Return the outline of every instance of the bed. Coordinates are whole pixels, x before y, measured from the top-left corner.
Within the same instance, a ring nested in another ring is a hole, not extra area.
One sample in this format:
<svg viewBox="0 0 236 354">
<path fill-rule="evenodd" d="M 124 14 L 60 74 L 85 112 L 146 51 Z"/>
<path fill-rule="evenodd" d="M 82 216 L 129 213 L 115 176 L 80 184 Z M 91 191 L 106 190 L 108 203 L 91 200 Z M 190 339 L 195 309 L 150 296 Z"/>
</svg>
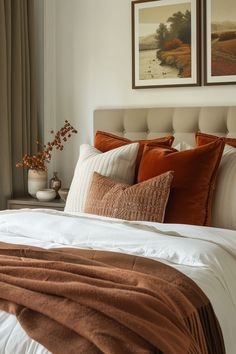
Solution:
<svg viewBox="0 0 236 354">
<path fill-rule="evenodd" d="M 69 248 L 87 250 L 97 250 L 115 252 L 132 255 L 158 261 L 179 271 L 194 281 L 205 294 L 210 301 L 220 325 L 223 335 L 226 353 L 235 354 L 236 342 L 235 336 L 236 327 L 236 230 L 199 226 L 139 221 L 131 221 L 87 214 L 79 212 L 65 212 L 42 210 L 24 210 L 17 211 L 4 211 L 0 213 L 0 242 L 15 245 L 24 245 L 46 249 Z M 236 107 L 209 107 L 165 108 L 96 110 L 94 114 L 94 131 L 100 130 L 105 131 L 131 139 L 151 139 L 162 136 L 173 134 L 177 145 L 183 143 L 191 146 L 195 145 L 194 134 L 199 130 L 209 134 L 234 138 L 236 137 Z M 35 353 L 40 354 L 49 352 L 45 347 L 29 337 L 17 320 L 15 315 L 0 310 L 0 353 L 11 354 Z"/>
</svg>

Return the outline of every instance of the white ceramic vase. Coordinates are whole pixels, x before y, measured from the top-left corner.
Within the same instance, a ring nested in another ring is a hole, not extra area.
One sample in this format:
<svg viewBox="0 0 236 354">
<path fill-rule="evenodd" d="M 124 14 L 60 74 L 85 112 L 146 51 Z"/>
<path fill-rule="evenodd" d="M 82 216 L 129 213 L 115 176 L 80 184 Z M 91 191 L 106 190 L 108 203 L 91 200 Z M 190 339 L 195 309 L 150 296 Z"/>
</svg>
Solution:
<svg viewBox="0 0 236 354">
<path fill-rule="evenodd" d="M 47 171 L 37 170 L 29 169 L 28 174 L 28 192 L 32 197 L 36 198 L 36 194 L 40 189 L 44 189 L 47 188 Z"/>
</svg>

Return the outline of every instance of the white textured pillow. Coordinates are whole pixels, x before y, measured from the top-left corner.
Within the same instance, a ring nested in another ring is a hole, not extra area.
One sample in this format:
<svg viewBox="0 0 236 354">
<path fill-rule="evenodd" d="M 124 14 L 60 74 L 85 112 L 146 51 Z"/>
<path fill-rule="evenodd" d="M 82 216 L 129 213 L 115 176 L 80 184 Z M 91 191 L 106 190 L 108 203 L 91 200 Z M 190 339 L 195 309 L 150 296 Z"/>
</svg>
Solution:
<svg viewBox="0 0 236 354">
<path fill-rule="evenodd" d="M 83 212 L 84 210 L 87 195 L 91 182 L 94 171 L 98 173 L 124 183 L 132 184 L 134 182 L 135 164 L 139 146 L 138 142 L 117 148 L 104 153 L 89 145 L 85 144 L 81 145 L 80 150 L 80 154 L 75 171 L 66 203 L 65 210 L 67 212 Z"/>
<path fill-rule="evenodd" d="M 236 229 L 236 148 L 226 145 L 221 162 L 219 168 L 217 176 L 216 188 L 213 202 L 212 219 L 212 225 L 216 227 L 231 229 Z"/>
</svg>

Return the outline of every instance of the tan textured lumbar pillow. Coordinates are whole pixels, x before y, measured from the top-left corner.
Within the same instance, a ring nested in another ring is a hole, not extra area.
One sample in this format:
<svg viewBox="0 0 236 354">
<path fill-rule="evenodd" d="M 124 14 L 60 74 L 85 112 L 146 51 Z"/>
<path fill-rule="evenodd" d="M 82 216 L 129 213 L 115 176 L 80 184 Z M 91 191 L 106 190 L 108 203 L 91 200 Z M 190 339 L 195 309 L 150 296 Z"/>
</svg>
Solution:
<svg viewBox="0 0 236 354">
<path fill-rule="evenodd" d="M 122 183 L 120 183 L 110 178 L 106 177 L 94 172 L 90 189 L 88 193 L 84 211 L 87 213 L 110 217 L 127 220 L 153 221 L 158 222 L 163 222 L 171 184 L 173 177 L 173 172 L 170 171 L 148 180 L 132 186 Z"/>
</svg>

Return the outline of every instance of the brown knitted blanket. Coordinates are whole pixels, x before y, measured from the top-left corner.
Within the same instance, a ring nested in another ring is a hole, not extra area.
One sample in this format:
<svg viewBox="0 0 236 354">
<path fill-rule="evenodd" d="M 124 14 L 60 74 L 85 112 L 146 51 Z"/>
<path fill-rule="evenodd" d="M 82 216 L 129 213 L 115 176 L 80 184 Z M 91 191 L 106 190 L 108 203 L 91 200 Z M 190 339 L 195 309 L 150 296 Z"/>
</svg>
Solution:
<svg viewBox="0 0 236 354">
<path fill-rule="evenodd" d="M 16 315 L 18 320 L 29 336 L 40 343 L 54 354 L 91 354 L 95 353 L 124 354 L 128 353 L 143 354 L 151 353 L 178 354 L 221 354 L 225 353 L 221 330 L 209 300 L 193 281 L 173 268 L 158 262 L 139 257 L 109 252 L 68 249 L 46 250 L 38 248 L 0 243 L 0 309 Z"/>
</svg>

